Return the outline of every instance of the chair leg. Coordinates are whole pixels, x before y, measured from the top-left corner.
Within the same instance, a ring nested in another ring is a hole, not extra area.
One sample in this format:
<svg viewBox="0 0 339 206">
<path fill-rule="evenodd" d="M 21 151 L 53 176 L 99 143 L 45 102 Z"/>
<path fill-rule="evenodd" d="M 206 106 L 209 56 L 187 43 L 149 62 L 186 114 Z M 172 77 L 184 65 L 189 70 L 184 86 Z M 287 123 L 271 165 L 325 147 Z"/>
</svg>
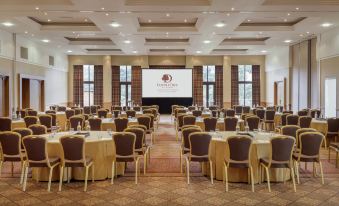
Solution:
<svg viewBox="0 0 339 206">
<path fill-rule="evenodd" d="M 252 192 L 254 192 L 254 180 L 253 169 L 251 165 L 250 167 L 251 181 Z"/>
<path fill-rule="evenodd" d="M 14 174 L 14 162 L 11 162 L 11 175 L 13 178 Z"/>
<path fill-rule="evenodd" d="M 321 173 L 321 179 L 323 185 L 324 183 L 324 178 L 323 173 L 323 169 L 321 161 L 319 160 L 320 171 Z"/>
<path fill-rule="evenodd" d="M 330 146 L 328 149 L 328 162 L 330 162 L 330 158 L 331 148 Z"/>
<path fill-rule="evenodd" d="M 215 183 L 213 181 L 214 178 L 213 175 L 213 166 L 212 161 L 209 161 L 210 169 L 210 174 L 211 184 Z"/>
<path fill-rule="evenodd" d="M 296 187 L 295 178 L 293 166 L 290 167 L 292 180 L 293 184 L 294 192 L 296 192 Z"/>
<path fill-rule="evenodd" d="M 25 162 L 21 162 L 21 171 L 20 182 L 20 186 L 23 182 L 24 172 L 24 168 Z M 1 176 L 2 163 L 1 161 L 0 164 L 0 174 Z"/>
<path fill-rule="evenodd" d="M 135 184 L 138 184 L 138 160 L 136 160 L 135 163 Z"/>
<path fill-rule="evenodd" d="M 89 168 L 87 165 L 85 168 L 85 181 L 84 192 L 88 191 L 87 190 L 87 186 L 88 176 Z"/>
<path fill-rule="evenodd" d="M 49 168 L 49 175 L 48 188 L 48 192 L 50 192 L 51 186 L 51 181 L 54 167 L 50 167 L 52 168 Z"/>
<path fill-rule="evenodd" d="M 1 178 L 2 169 L 3 161 L 0 161 L 0 176 Z M 23 168 L 22 167 L 22 169 L 23 169 Z"/>
<path fill-rule="evenodd" d="M 59 191 L 63 190 L 62 189 L 63 175 L 64 167 L 62 166 L 61 165 L 60 170 L 59 185 Z"/>
<path fill-rule="evenodd" d="M 112 164 L 112 171 L 111 184 L 114 184 L 115 168 L 115 161 L 113 161 Z"/>
<path fill-rule="evenodd" d="M 339 157 L 339 151 L 336 151 L 336 169 L 338 167 Z"/>
<path fill-rule="evenodd" d="M 267 183 L 269 192 L 271 192 L 270 184 L 270 180 L 269 169 L 266 167 L 265 167 L 267 179 Z"/>
<path fill-rule="evenodd" d="M 145 153 L 144 156 L 143 160 L 144 166 L 144 176 L 146 173 L 147 159 L 147 153 Z"/>
<path fill-rule="evenodd" d="M 313 164 L 313 177 L 316 177 L 317 176 L 316 171 L 316 165 L 314 161 Z"/>
<path fill-rule="evenodd" d="M 25 172 L 23 186 L 23 191 L 26 191 L 27 182 L 28 170 L 29 169 L 28 166 L 25 165 L 25 169 L 24 167 Z"/>
<path fill-rule="evenodd" d="M 179 159 L 180 163 L 180 173 L 184 172 L 183 171 L 182 164 L 182 152 L 180 149 L 180 161 Z"/>
<path fill-rule="evenodd" d="M 228 191 L 228 169 L 226 163 L 224 163 L 224 169 L 225 183 L 225 189 L 227 193 Z"/>
<path fill-rule="evenodd" d="M 297 178 L 297 184 L 300 184 L 299 170 L 299 165 L 297 161 L 295 161 L 295 170 Z"/>
<path fill-rule="evenodd" d="M 93 168 L 91 168 L 92 170 L 92 182 L 96 181 L 95 180 L 94 177 L 95 179 L 95 166 L 93 163 L 91 167 Z"/>
<path fill-rule="evenodd" d="M 286 183 L 287 169 L 286 168 L 282 168 L 283 170 L 283 179 L 284 177 L 283 181 L 285 185 Z"/>
<path fill-rule="evenodd" d="M 187 184 L 190 184 L 190 175 L 189 166 L 190 164 L 188 159 L 186 157 L 186 170 L 187 180 Z"/>
<path fill-rule="evenodd" d="M 67 167 L 67 182 L 70 183 L 71 177 L 71 168 L 69 167 Z"/>
</svg>

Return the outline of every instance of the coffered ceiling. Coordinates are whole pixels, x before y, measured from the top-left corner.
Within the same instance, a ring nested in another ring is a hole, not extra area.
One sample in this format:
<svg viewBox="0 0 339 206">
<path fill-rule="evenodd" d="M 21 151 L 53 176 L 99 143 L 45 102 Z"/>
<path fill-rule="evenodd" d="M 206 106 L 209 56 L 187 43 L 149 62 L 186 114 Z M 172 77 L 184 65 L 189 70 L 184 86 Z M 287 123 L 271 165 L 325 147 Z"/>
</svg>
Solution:
<svg viewBox="0 0 339 206">
<path fill-rule="evenodd" d="M 318 34 L 339 25 L 339 0 L 95 0 L 0 0 L 0 28 L 43 44 L 49 44 L 50 48 L 57 49 L 70 54 L 81 54 L 154 55 L 206 55 L 259 54 L 268 53 L 274 47 L 292 44 Z"/>
</svg>

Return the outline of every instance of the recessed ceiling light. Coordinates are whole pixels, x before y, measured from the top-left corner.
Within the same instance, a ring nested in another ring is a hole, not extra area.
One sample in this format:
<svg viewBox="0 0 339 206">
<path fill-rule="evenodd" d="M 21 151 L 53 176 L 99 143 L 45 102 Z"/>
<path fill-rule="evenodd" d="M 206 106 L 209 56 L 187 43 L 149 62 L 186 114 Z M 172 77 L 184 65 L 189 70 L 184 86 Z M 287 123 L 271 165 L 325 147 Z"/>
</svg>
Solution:
<svg viewBox="0 0 339 206">
<path fill-rule="evenodd" d="M 39 10 L 39 7 L 35 7 L 36 10 Z"/>
<path fill-rule="evenodd" d="M 170 17 L 170 14 L 168 13 L 167 12 L 166 17 Z"/>
<path fill-rule="evenodd" d="M 150 19 L 149 18 L 148 23 L 151 23 L 153 21 Z"/>
<path fill-rule="evenodd" d="M 265 50 L 260 51 L 263 53 L 267 53 L 267 51 Z"/>
<path fill-rule="evenodd" d="M 23 32 L 26 34 L 29 32 L 27 31 Z"/>
<path fill-rule="evenodd" d="M 299 10 L 299 7 L 294 8 L 297 10 Z"/>
<path fill-rule="evenodd" d="M 216 33 L 217 32 L 212 32 L 212 35 L 215 35 Z"/>
<path fill-rule="evenodd" d="M 227 16 L 230 16 L 230 13 L 227 13 Z"/>
<path fill-rule="evenodd" d="M 136 53 L 134 54 L 138 53 L 135 49 L 134 51 L 131 52 L 134 53 Z"/>
<path fill-rule="evenodd" d="M 305 33 L 309 34 L 311 32 L 308 31 Z"/>
<path fill-rule="evenodd" d="M 324 23 L 320 25 L 323 27 L 329 27 L 333 25 L 330 23 Z"/>
<path fill-rule="evenodd" d="M 132 42 L 129 40 L 124 40 L 124 43 L 129 44 Z"/>
<path fill-rule="evenodd" d="M 86 22 L 89 20 L 85 19 L 83 20 Z"/>
<path fill-rule="evenodd" d="M 199 54 L 201 53 L 203 53 L 199 50 L 195 52 Z"/>
<path fill-rule="evenodd" d="M 107 13 L 104 15 L 108 16 L 110 14 Z"/>
<path fill-rule="evenodd" d="M 291 43 L 292 41 L 293 40 L 288 40 L 290 39 L 283 41 L 286 43 Z"/>
<path fill-rule="evenodd" d="M 105 8 L 103 7 L 100 9 L 105 10 Z"/>
<path fill-rule="evenodd" d="M 215 25 L 215 26 L 220 28 L 225 26 L 225 23 L 221 22 L 220 22 L 216 24 Z"/>
<path fill-rule="evenodd" d="M 259 34 L 263 34 L 263 32 L 259 32 Z"/>
<path fill-rule="evenodd" d="M 49 19 L 46 21 L 50 22 L 52 20 Z"/>
<path fill-rule="evenodd" d="M 187 19 L 184 19 L 185 24 L 187 21 Z"/>
<path fill-rule="evenodd" d="M 250 22 L 252 20 L 249 19 L 246 21 Z"/>
<path fill-rule="evenodd" d="M 115 27 L 120 27 L 121 25 L 120 24 L 116 22 L 113 22 L 110 24 L 111 26 L 117 28 Z"/>
<path fill-rule="evenodd" d="M 287 16 L 290 16 L 290 13 L 287 13 Z"/>
<path fill-rule="evenodd" d="M 284 19 L 284 22 L 287 22 L 287 19 Z"/>
<path fill-rule="evenodd" d="M 51 41 L 47 39 L 43 39 L 42 42 L 47 43 L 49 43 Z"/>
<path fill-rule="evenodd" d="M 67 53 L 72 53 L 72 50 L 68 50 Z"/>
<path fill-rule="evenodd" d="M 233 11 L 236 9 L 233 7 L 230 9 Z"/>
<path fill-rule="evenodd" d="M 48 15 L 47 12 L 44 12 L 44 15 Z"/>
<path fill-rule="evenodd" d="M 34 34 L 31 34 L 32 37 L 34 37 Z"/>
<path fill-rule="evenodd" d="M 10 22 L 5 22 L 1 24 L 5 25 L 3 26 L 10 27 L 14 25 L 14 24 Z"/>
<path fill-rule="evenodd" d="M 212 42 L 209 40 L 204 40 L 203 43 L 208 44 Z"/>
<path fill-rule="evenodd" d="M 305 36 L 303 34 L 299 34 L 300 38 L 301 37 Z"/>
</svg>

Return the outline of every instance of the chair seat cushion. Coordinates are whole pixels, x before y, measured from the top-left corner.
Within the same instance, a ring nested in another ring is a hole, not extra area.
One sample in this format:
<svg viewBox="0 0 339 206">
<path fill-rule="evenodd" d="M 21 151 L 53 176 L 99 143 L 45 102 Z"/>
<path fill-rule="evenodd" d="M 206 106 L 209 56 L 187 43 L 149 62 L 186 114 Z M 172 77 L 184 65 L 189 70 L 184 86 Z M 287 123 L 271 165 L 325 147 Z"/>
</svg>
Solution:
<svg viewBox="0 0 339 206">
<path fill-rule="evenodd" d="M 60 158 L 58 157 L 53 156 L 48 158 L 51 166 L 56 165 L 54 164 L 60 163 Z M 30 162 L 29 165 L 29 167 L 48 167 L 47 160 L 46 162 L 38 163 L 34 163 Z"/>
<path fill-rule="evenodd" d="M 247 162 L 243 162 L 239 163 L 241 162 L 235 162 L 231 161 L 230 160 L 229 165 L 228 167 L 237 168 L 249 168 L 249 163 Z M 225 159 L 225 163 L 227 164 L 228 163 Z"/>
<path fill-rule="evenodd" d="M 336 148 L 339 149 L 339 142 L 334 142 L 336 143 L 330 143 L 330 147 Z"/>
<path fill-rule="evenodd" d="M 309 157 L 302 155 L 301 154 L 300 161 L 303 162 L 319 162 L 318 158 L 313 157 Z M 293 159 L 296 160 L 298 160 L 299 154 L 300 153 L 294 153 L 293 155 Z"/>
<path fill-rule="evenodd" d="M 274 123 L 274 120 L 266 120 L 263 122 L 268 123 Z"/>
<path fill-rule="evenodd" d="M 338 136 L 338 133 L 332 132 L 328 132 L 326 136 L 326 137 L 331 138 Z"/>
<path fill-rule="evenodd" d="M 65 163 L 65 167 L 85 167 L 85 164 L 86 162 L 86 165 L 89 165 L 93 160 L 92 158 L 88 157 L 86 157 L 85 160 L 85 162 L 76 162 L 78 163 L 66 162 Z"/>
<path fill-rule="evenodd" d="M 289 168 L 289 164 L 284 162 L 278 162 L 272 161 L 270 167 L 273 168 Z M 265 164 L 263 165 L 268 166 L 269 164 L 269 159 L 267 158 L 260 158 L 260 163 Z"/>
</svg>

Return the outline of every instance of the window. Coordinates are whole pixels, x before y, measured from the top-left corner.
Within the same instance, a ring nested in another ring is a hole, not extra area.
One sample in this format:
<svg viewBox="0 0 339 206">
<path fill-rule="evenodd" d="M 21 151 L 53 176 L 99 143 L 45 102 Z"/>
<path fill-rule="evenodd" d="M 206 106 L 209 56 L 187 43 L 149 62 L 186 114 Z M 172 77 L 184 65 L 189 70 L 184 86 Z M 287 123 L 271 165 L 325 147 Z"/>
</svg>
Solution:
<svg viewBox="0 0 339 206">
<path fill-rule="evenodd" d="M 239 96 L 239 105 L 246 106 L 252 106 L 252 65 L 238 65 L 238 76 Z"/>
<path fill-rule="evenodd" d="M 94 65 L 84 65 L 83 68 L 83 105 L 85 106 L 89 106 L 94 104 Z"/>
<path fill-rule="evenodd" d="M 215 66 L 213 65 L 207 65 L 203 66 L 203 105 L 204 107 L 208 107 L 215 104 Z"/>
<path fill-rule="evenodd" d="M 128 102 L 131 101 L 131 75 L 132 77 L 131 66 L 129 65 L 123 65 L 121 66 L 120 67 L 120 94 L 121 92 L 120 101 L 121 106 L 128 106 Z"/>
</svg>

